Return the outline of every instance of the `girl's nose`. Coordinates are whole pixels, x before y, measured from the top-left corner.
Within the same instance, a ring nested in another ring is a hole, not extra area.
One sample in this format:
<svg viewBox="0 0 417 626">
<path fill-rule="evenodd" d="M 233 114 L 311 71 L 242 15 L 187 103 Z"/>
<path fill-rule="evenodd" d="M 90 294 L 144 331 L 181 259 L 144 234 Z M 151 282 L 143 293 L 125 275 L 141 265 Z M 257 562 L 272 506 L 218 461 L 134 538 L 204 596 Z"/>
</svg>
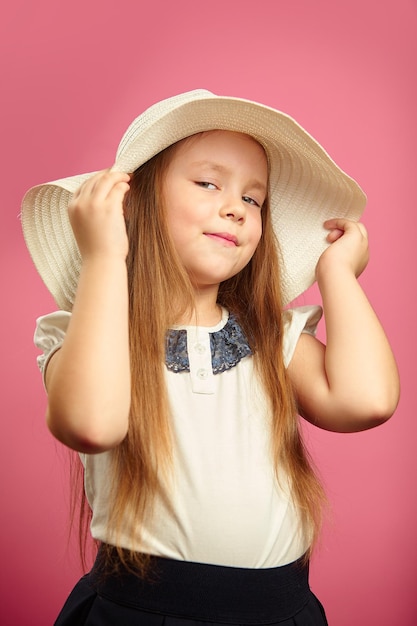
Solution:
<svg viewBox="0 0 417 626">
<path fill-rule="evenodd" d="M 220 213 L 224 217 L 234 221 L 244 221 L 246 214 L 246 208 L 243 201 L 241 197 L 237 198 L 230 198 L 226 199 L 222 205 Z"/>
</svg>

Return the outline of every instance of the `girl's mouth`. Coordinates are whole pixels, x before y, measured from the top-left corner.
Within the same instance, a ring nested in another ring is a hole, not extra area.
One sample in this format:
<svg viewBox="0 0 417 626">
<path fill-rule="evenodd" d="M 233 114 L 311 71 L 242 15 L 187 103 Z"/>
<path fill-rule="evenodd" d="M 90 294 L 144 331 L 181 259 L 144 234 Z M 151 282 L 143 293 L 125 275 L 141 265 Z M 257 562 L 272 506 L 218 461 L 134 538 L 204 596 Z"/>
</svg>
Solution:
<svg viewBox="0 0 417 626">
<path fill-rule="evenodd" d="M 213 239 L 230 246 L 238 246 L 238 239 L 233 235 L 229 233 L 225 233 L 221 232 L 222 233 L 203 233 L 207 236 L 212 239 Z"/>
</svg>

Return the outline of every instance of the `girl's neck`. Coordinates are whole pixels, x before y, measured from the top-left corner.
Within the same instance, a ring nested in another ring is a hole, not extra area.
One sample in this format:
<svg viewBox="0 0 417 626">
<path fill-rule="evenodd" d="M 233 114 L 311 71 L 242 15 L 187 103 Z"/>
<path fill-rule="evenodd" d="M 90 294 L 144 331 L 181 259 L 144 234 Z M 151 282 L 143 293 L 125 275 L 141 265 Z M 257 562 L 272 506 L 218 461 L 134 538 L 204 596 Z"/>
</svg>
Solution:
<svg viewBox="0 0 417 626">
<path fill-rule="evenodd" d="M 222 320 L 222 308 L 217 302 L 217 289 L 215 293 L 196 293 L 193 310 L 184 312 L 177 320 L 177 325 L 187 325 L 212 327 L 217 325 Z"/>
</svg>

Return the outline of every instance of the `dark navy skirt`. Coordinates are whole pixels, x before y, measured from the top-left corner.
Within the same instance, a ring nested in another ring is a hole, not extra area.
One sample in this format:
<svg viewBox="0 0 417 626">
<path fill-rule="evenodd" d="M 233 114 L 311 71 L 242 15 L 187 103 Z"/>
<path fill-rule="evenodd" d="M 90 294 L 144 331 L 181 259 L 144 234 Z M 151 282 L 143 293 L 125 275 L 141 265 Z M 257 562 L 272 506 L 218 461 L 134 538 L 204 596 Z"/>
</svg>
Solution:
<svg viewBox="0 0 417 626">
<path fill-rule="evenodd" d="M 263 569 L 250 569 L 218 566 L 173 560 L 156 557 L 152 557 L 149 576 L 145 580 L 131 573 L 102 574 L 100 554 L 92 570 L 79 581 L 70 595 L 56 621 L 54 626 L 183 626 L 234 625 L 327 626 L 327 621 L 323 607 L 309 588 L 308 577 L 308 566 L 300 560 L 282 567 Z"/>
</svg>

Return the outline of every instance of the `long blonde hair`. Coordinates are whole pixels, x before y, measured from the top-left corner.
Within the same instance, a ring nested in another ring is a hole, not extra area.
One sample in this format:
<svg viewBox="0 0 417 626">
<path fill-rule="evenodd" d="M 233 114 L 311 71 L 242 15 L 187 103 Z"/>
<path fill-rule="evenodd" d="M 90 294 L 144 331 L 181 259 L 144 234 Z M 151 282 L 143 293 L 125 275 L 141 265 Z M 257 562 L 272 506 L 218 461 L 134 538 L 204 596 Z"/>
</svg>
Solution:
<svg viewBox="0 0 417 626">
<path fill-rule="evenodd" d="M 165 341 L 167 329 L 186 311 L 192 311 L 194 294 L 193 288 L 171 241 L 166 222 L 163 193 L 164 173 L 176 150 L 176 144 L 149 160 L 134 173 L 125 203 L 126 222 L 130 248 L 127 261 L 129 283 L 131 367 L 133 384 L 129 431 L 125 439 L 113 452 L 113 485 L 108 524 L 113 544 L 117 546 L 126 514 L 135 515 L 135 532 L 151 509 L 153 500 L 159 489 L 161 477 L 168 477 L 171 469 L 171 440 L 167 392 L 164 379 Z M 262 209 L 263 235 L 252 259 L 240 273 L 220 285 L 218 302 L 235 315 L 248 338 L 253 354 L 255 370 L 264 387 L 273 416 L 271 437 L 272 451 L 277 479 L 279 467 L 285 469 L 292 484 L 294 497 L 301 514 L 302 527 L 313 545 L 319 531 L 323 499 L 323 492 L 314 472 L 300 434 L 293 391 L 284 366 L 282 350 L 283 319 L 278 247 L 271 222 L 269 204 L 267 199 Z M 134 567 L 144 574 L 149 559 L 146 555 L 116 548 L 119 558 L 126 567 Z M 108 562 L 115 551 L 108 548 Z"/>
</svg>

